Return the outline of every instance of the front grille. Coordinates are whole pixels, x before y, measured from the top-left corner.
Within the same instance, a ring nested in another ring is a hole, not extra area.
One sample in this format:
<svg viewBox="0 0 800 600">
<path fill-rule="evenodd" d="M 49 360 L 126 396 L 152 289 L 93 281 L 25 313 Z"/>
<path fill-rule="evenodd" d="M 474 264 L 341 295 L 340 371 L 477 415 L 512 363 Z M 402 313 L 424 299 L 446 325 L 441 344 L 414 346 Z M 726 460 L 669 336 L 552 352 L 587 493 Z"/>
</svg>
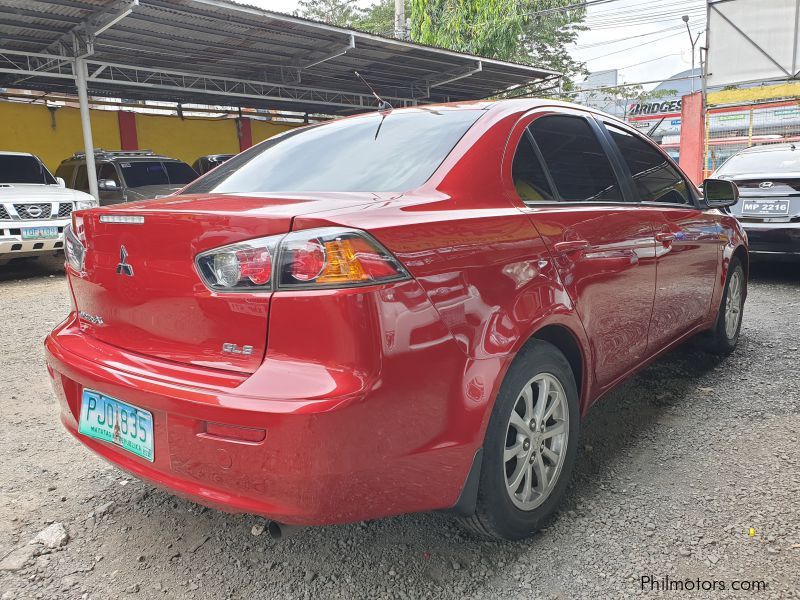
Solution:
<svg viewBox="0 0 800 600">
<path fill-rule="evenodd" d="M 6 220 L 10 219 L 10 215 L 5 207 L 6 206 L 0 205 L 0 220 Z"/>
<path fill-rule="evenodd" d="M 70 216 L 72 211 L 72 203 L 62 203 L 59 205 L 58 216 L 60 218 L 65 218 Z"/>
<path fill-rule="evenodd" d="M 45 219 L 50 218 L 52 205 L 48 203 L 42 203 L 40 204 L 14 204 L 14 207 L 18 215 L 21 219 Z"/>
</svg>

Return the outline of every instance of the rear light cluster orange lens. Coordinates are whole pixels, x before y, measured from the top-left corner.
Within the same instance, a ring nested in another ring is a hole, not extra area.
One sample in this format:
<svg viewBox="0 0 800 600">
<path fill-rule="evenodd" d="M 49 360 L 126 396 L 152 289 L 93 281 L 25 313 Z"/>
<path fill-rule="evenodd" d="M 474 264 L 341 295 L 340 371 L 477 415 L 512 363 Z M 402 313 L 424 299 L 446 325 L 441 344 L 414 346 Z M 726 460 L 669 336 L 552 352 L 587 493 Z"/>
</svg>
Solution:
<svg viewBox="0 0 800 600">
<path fill-rule="evenodd" d="M 198 272 L 207 286 L 216 291 L 233 291 L 332 288 L 372 284 L 408 278 L 408 273 L 398 260 L 369 235 L 362 231 L 331 227 L 299 231 L 284 235 L 257 239 L 204 252 L 197 257 Z"/>
</svg>

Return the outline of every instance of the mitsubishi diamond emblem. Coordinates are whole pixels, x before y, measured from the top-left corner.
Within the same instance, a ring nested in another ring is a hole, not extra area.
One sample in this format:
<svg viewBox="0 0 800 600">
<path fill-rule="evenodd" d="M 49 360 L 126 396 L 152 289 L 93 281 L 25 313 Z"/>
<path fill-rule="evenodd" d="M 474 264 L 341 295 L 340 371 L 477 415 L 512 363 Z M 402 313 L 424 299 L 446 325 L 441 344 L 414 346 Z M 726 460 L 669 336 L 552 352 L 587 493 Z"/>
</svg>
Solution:
<svg viewBox="0 0 800 600">
<path fill-rule="evenodd" d="M 116 273 L 124 275 L 131 277 L 134 275 L 133 267 L 127 263 L 128 254 L 126 249 L 124 245 L 120 245 L 120 261 L 116 268 Z"/>
<path fill-rule="evenodd" d="M 759 187 L 763 189 L 768 189 L 773 187 L 774 183 L 770 181 L 765 181 L 761 183 L 760 182 Z"/>
</svg>

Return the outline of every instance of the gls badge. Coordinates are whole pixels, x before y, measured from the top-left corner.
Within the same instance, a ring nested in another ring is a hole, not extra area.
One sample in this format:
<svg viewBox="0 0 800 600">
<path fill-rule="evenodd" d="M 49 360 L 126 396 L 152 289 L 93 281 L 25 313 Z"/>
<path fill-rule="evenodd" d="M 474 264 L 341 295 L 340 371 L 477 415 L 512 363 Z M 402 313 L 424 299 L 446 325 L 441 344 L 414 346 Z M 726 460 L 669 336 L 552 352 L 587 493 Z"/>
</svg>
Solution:
<svg viewBox="0 0 800 600">
<path fill-rule="evenodd" d="M 242 355 L 251 355 L 253 352 L 253 345 L 245 345 L 240 347 L 236 344 L 232 343 L 222 343 L 222 352 L 224 353 Z"/>
<path fill-rule="evenodd" d="M 126 249 L 124 245 L 120 245 L 120 261 L 116 267 L 116 274 L 125 275 L 131 277 L 134 275 L 133 267 L 127 263 L 128 254 Z"/>
</svg>

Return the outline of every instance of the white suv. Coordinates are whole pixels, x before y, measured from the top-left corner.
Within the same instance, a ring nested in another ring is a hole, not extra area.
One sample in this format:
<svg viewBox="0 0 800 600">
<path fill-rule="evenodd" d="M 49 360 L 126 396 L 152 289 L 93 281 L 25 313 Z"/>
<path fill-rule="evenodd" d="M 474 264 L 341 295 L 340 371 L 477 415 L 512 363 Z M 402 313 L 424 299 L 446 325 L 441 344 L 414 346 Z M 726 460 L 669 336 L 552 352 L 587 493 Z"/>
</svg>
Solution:
<svg viewBox="0 0 800 600">
<path fill-rule="evenodd" d="M 14 258 L 33 256 L 63 250 L 63 229 L 70 221 L 72 211 L 98 206 L 98 202 L 89 194 L 66 188 L 62 178 L 54 178 L 38 157 L 28 153 L 8 152 L 0 151 L 0 265 Z"/>
</svg>

